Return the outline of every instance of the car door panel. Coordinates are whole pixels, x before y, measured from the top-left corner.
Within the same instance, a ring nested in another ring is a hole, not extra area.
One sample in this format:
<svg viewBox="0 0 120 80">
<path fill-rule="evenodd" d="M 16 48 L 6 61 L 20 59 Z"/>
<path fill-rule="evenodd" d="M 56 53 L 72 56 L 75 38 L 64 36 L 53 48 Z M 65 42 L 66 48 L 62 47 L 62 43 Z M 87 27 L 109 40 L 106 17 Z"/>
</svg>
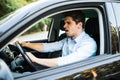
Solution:
<svg viewBox="0 0 120 80">
<path fill-rule="evenodd" d="M 65 66 L 61 66 L 56 68 L 51 68 L 48 70 L 44 70 L 33 73 L 28 76 L 25 76 L 24 78 L 24 76 L 20 78 L 15 78 L 16 80 L 27 79 L 25 80 L 30 79 L 32 79 L 45 80 L 43 79 L 47 80 L 51 79 L 52 80 L 57 80 L 74 79 L 72 78 L 76 76 L 75 75 L 79 74 L 89 80 L 90 80 L 94 77 L 93 76 L 91 72 L 91 70 L 95 71 L 98 76 L 98 78 L 96 79 L 100 80 L 110 78 L 110 77 L 106 75 L 111 75 L 113 74 L 114 76 L 114 73 L 118 73 L 120 71 L 117 69 L 120 69 L 118 65 L 120 65 L 119 62 L 120 58 L 120 54 L 116 54 L 114 55 L 103 55 L 87 59 L 88 60 L 85 60 L 71 64 Z M 115 68 L 113 67 L 115 64 Z M 103 72 L 106 71 L 108 72 Z M 114 70 L 111 70 L 112 69 Z"/>
</svg>

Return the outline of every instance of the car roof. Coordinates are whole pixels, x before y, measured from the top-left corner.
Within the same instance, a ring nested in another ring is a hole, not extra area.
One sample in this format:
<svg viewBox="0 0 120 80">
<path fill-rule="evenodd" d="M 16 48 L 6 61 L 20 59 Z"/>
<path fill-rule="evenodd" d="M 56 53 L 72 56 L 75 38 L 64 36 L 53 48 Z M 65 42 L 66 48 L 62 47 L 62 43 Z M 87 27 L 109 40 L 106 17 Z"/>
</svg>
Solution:
<svg viewBox="0 0 120 80">
<path fill-rule="evenodd" d="M 98 0 L 100 1 L 96 0 L 85 0 L 87 1 L 83 0 L 51 0 L 53 1 L 49 0 L 40 0 L 36 2 L 34 2 L 19 9 L 13 14 L 17 16 L 13 16 L 15 17 L 19 16 L 20 17 L 16 19 L 22 19 L 23 19 L 29 16 L 37 11 L 41 10 L 39 9 L 44 9 L 45 7 L 49 7 L 50 5 L 54 5 L 59 3 L 63 3 L 64 4 L 66 2 L 74 3 L 73 2 L 75 3 L 80 2 L 92 2 L 90 3 L 95 2 L 116 2 L 119 0 Z M 23 15 L 21 16 L 18 15 Z M 0 24 L 2 23 L 1 21 Z M 10 19 L 11 19 L 11 18 L 10 17 Z M 17 21 L 18 20 L 16 20 L 16 21 Z M 14 21 L 14 23 L 15 23 L 15 22 Z"/>
</svg>

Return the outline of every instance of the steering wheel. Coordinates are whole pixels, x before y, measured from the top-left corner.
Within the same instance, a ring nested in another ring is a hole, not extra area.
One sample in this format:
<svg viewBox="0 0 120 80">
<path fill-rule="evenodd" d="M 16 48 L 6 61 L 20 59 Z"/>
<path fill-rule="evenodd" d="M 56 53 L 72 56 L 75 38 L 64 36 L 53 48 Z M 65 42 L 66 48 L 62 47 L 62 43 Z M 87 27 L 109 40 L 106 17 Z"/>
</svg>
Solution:
<svg viewBox="0 0 120 80">
<path fill-rule="evenodd" d="M 32 70 L 36 71 L 37 70 L 33 64 L 31 60 L 23 49 L 19 42 L 15 42 L 16 47 L 17 47 L 24 59 L 29 65 L 32 69 Z"/>
</svg>

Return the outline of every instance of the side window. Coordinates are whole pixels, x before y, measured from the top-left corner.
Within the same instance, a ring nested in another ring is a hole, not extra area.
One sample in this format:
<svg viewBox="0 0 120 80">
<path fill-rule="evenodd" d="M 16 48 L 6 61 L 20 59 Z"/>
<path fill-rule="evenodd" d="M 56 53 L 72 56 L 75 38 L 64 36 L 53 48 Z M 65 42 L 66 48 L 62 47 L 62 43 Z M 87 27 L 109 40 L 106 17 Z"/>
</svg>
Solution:
<svg viewBox="0 0 120 80">
<path fill-rule="evenodd" d="M 118 26 L 117 26 L 117 22 L 116 21 L 117 21 L 116 19 L 117 17 L 119 17 L 119 11 L 118 11 L 119 8 L 117 8 L 117 4 L 113 5 L 114 3 L 112 5 L 110 4 L 109 3 L 107 4 L 107 8 L 106 9 L 107 9 L 107 12 L 108 14 L 107 15 L 108 15 L 108 19 L 109 19 L 109 25 L 110 25 L 110 38 L 111 38 L 111 43 L 110 44 L 113 44 L 111 45 L 111 52 L 112 54 L 115 54 L 119 52 Z M 116 16 L 116 18 L 115 17 Z M 116 12 L 115 11 L 116 11 Z M 116 16 L 117 15 L 117 16 Z M 118 21 L 119 21 L 119 20 Z"/>
<path fill-rule="evenodd" d="M 50 28 L 52 22 L 52 18 L 46 18 L 48 19 L 44 19 L 40 21 L 39 21 L 33 25 L 31 25 L 33 26 L 19 37 L 19 38 L 25 41 L 29 41 L 38 40 L 42 40 L 47 39 L 48 35 L 48 32 Z"/>
<path fill-rule="evenodd" d="M 120 3 L 114 3 L 113 7 L 114 5 L 113 9 L 114 7 L 114 9 L 116 17 L 117 25 L 118 32 L 119 36 L 119 41 L 118 39 L 119 45 L 119 49 L 118 49 L 120 53 L 120 14 L 119 16 L 120 12 L 118 9 L 120 9 Z"/>
</svg>

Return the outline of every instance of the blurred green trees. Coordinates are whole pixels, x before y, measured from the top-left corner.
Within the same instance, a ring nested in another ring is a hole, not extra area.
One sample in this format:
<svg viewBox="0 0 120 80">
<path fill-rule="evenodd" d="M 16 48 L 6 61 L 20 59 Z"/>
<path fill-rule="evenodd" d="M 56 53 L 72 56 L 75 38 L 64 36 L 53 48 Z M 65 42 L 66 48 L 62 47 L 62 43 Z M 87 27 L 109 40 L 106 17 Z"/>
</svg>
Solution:
<svg viewBox="0 0 120 80">
<path fill-rule="evenodd" d="M 14 11 L 19 8 L 25 5 L 26 3 L 26 1 L 24 0 L 0 0 L 0 9 L 1 7 L 0 12 L 0 17 L 1 17 L 13 11 Z"/>
<path fill-rule="evenodd" d="M 37 0 L 0 0 L 0 19 L 1 19 L 5 18 L 8 13 L 9 15 L 9 13 L 14 11 L 32 2 L 39 1 Z M 43 29 L 44 25 L 45 25 L 49 26 L 51 21 L 51 19 L 45 19 L 43 20 L 34 26 L 34 28 L 32 28 L 26 33 L 30 33 L 35 32 L 35 30 L 39 31 L 43 31 Z"/>
<path fill-rule="evenodd" d="M 47 31 L 50 27 L 52 19 L 50 18 L 46 18 L 48 19 L 44 19 L 33 26 L 33 27 L 23 34 L 23 35 L 28 34 L 35 33 L 33 32 L 38 32 L 45 31 L 44 28 L 45 30 L 45 26 L 47 26 L 47 30 L 46 28 Z"/>
<path fill-rule="evenodd" d="M 13 11 L 17 10 L 17 9 L 22 7 L 27 4 L 38 0 L 0 0 L 0 17 L 1 17 Z"/>
</svg>

